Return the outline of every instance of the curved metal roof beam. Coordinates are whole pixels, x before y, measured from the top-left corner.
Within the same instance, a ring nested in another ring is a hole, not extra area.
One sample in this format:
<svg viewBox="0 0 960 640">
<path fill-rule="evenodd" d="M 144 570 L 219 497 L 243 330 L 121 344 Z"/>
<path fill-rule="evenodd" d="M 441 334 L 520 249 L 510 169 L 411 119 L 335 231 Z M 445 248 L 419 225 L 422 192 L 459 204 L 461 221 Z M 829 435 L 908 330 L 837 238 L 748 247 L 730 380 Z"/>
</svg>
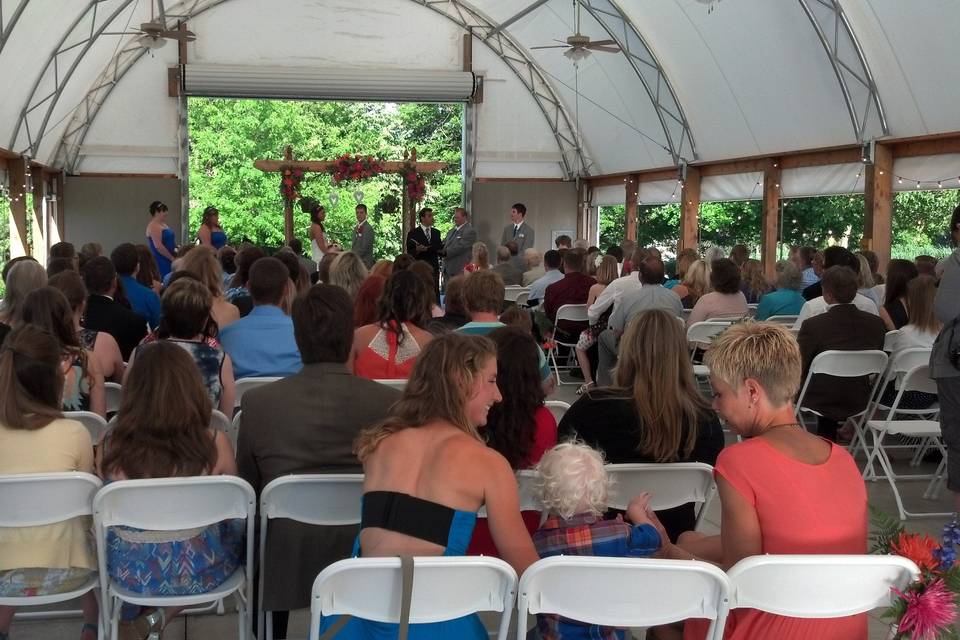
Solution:
<svg viewBox="0 0 960 640">
<path fill-rule="evenodd" d="M 587 157 L 578 141 L 577 133 L 567 110 L 543 73 L 524 49 L 486 17 L 460 0 L 409 0 L 445 17 L 467 31 L 472 33 L 498 56 L 515 74 L 533 98 L 548 124 L 561 152 L 563 173 L 567 179 L 574 177 L 577 165 L 587 174 L 592 163 Z M 75 170 L 80 147 L 99 110 L 116 85 L 145 51 L 132 40 L 122 48 L 95 82 L 76 111 L 59 144 L 56 158 L 70 171 Z M 166 9 L 168 22 L 189 19 L 230 0 L 186 0 Z"/>
<path fill-rule="evenodd" d="M 1 1 L 0 3 L 0 51 L 1 53 L 12 32 L 29 1 L 30 0 L 21 0 L 10 16 L 8 17 L 4 14 Z"/>
<path fill-rule="evenodd" d="M 620 47 L 623 54 L 634 70 L 647 93 L 659 119 L 665 138 L 665 149 L 670 153 L 675 165 L 696 160 L 697 156 L 694 139 L 687 119 L 663 67 L 630 18 L 611 0 L 579 0 L 581 6 L 589 12 Z"/>
<path fill-rule="evenodd" d="M 884 136 L 890 133 L 877 87 L 859 42 L 841 5 L 839 0 L 799 0 L 821 42 L 840 85 L 857 142 L 863 143 L 872 137 L 869 133 L 878 127 Z"/>
</svg>

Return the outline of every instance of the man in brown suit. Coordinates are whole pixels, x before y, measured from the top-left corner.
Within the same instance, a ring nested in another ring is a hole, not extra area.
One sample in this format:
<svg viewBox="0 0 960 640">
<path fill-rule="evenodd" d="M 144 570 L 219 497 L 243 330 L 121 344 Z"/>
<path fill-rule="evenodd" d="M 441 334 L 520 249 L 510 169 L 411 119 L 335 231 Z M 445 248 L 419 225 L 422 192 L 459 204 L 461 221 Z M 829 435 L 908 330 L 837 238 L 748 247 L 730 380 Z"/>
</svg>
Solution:
<svg viewBox="0 0 960 640">
<path fill-rule="evenodd" d="M 802 356 L 804 381 L 816 355 L 828 350 L 856 351 L 882 349 L 887 328 L 878 316 L 860 310 L 852 303 L 857 292 L 857 275 L 847 266 L 834 266 L 825 271 L 822 278 L 823 297 L 828 306 L 827 312 L 807 319 L 802 323 L 798 338 Z M 811 381 L 803 401 L 804 406 L 823 414 L 818 419 L 818 434 L 828 439 L 835 440 L 838 425 L 849 417 L 863 411 L 868 401 L 872 381 L 867 378 L 836 378 L 818 374 Z"/>
<path fill-rule="evenodd" d="M 362 473 L 362 466 L 352 452 L 353 442 L 361 430 L 384 418 L 401 393 L 378 383 L 351 375 L 346 366 L 353 339 L 353 306 L 346 292 L 339 287 L 317 284 L 294 301 L 292 312 L 295 338 L 304 366 L 300 372 L 276 382 L 253 389 L 243 395 L 237 452 L 238 474 L 252 485 L 258 494 L 275 478 L 292 474 L 343 473 Z M 278 519 L 271 521 L 265 558 L 260 559 L 260 567 L 265 567 L 264 610 L 274 612 L 275 638 L 286 637 L 287 611 L 309 607 L 310 588 L 317 574 L 331 562 L 350 557 L 358 526 L 319 527 Z"/>
</svg>

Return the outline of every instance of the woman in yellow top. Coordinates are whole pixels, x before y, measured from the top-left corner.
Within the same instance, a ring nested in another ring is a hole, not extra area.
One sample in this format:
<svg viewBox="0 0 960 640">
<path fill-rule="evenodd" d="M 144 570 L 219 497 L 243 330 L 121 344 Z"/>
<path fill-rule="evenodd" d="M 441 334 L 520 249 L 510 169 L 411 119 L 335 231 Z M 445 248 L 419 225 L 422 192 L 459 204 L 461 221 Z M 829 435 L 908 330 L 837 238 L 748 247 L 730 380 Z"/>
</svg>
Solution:
<svg viewBox="0 0 960 640">
<path fill-rule="evenodd" d="M 58 340 L 49 332 L 36 326 L 26 325 L 11 331 L 0 351 L 0 474 L 44 473 L 76 471 L 93 473 L 93 449 L 89 434 L 79 422 L 62 418 L 60 407 L 64 379 L 61 366 L 61 352 Z M 90 524 L 89 517 L 79 517 L 59 523 L 34 527 L 0 528 L 0 596 L 9 597 L 62 593 L 77 589 L 96 569 L 96 561 L 89 534 Z M 96 640 L 97 603 L 92 590 L 82 598 L 84 618 L 81 640 Z M 6 640 L 14 612 L 14 607 L 0 607 L 0 640 Z"/>
</svg>

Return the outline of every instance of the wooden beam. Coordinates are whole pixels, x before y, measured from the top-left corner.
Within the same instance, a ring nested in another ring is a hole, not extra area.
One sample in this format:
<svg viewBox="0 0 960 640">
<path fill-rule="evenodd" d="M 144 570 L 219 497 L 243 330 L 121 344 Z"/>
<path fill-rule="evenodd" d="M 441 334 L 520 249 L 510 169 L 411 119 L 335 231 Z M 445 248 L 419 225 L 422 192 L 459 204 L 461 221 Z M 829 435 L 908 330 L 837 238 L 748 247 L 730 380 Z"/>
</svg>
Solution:
<svg viewBox="0 0 960 640">
<path fill-rule="evenodd" d="M 701 186 L 701 173 L 698 167 L 688 166 L 686 176 L 681 191 L 681 206 L 680 227 L 679 250 L 690 248 L 697 250 L 699 241 L 699 213 Z"/>
<path fill-rule="evenodd" d="M 864 236 L 861 244 L 864 249 L 873 250 L 878 256 L 880 273 L 884 273 L 891 254 L 893 201 L 893 149 L 885 144 L 876 144 L 873 164 L 865 167 L 865 201 Z"/>
<path fill-rule="evenodd" d="M 779 160 L 771 158 L 765 162 L 763 180 L 762 228 L 761 241 L 761 261 L 765 277 L 772 282 L 776 274 L 775 269 L 777 257 L 777 244 L 779 227 L 780 199 L 780 180 L 782 164 Z"/>
<path fill-rule="evenodd" d="M 585 227 L 585 212 L 587 196 L 589 189 L 587 184 L 583 181 L 578 181 L 577 185 L 576 202 L 576 236 L 586 238 Z"/>
<path fill-rule="evenodd" d="M 288 244 L 294 237 L 293 202 L 293 201 L 284 197 L 284 218 L 285 240 Z M 292 147 L 286 146 L 284 153 L 284 163 L 289 164 L 293 161 Z"/>
<path fill-rule="evenodd" d="M 141 178 L 156 179 L 176 179 L 179 177 L 175 174 L 159 174 L 137 173 L 124 173 L 102 172 L 83 172 L 71 174 L 73 177 L 94 178 L 143 179 Z"/>
<path fill-rule="evenodd" d="M 327 172 L 335 163 L 331 161 L 306 161 L 266 160 L 257 160 L 253 163 L 256 168 L 266 172 L 280 172 L 287 168 L 298 168 L 310 172 Z M 448 163 L 440 162 L 423 162 L 417 161 L 417 168 L 420 173 L 431 173 L 445 168 Z M 390 161 L 382 163 L 385 171 L 389 173 L 396 173 L 402 171 L 404 162 Z"/>
<path fill-rule="evenodd" d="M 891 145 L 894 158 L 899 158 L 916 157 L 960 153 L 960 135 L 955 135 L 950 137 L 941 137 L 899 142 Z"/>
<path fill-rule="evenodd" d="M 736 161 L 713 164 L 697 165 L 700 171 L 702 177 L 708 177 L 748 173 L 763 172 L 766 165 L 766 159 L 757 159 L 753 160 L 748 160 Z"/>
<path fill-rule="evenodd" d="M 48 209 L 48 204 L 46 200 L 46 178 L 41 171 L 34 171 L 32 178 L 33 205 L 31 219 L 32 243 L 32 254 L 42 266 L 47 264 L 47 249 L 48 245 L 45 232 L 46 228 L 45 221 Z"/>
<path fill-rule="evenodd" d="M 639 182 L 638 178 L 635 174 L 628 177 L 624 185 L 625 193 L 625 239 L 635 241 L 637 236 L 637 225 Z"/>
<path fill-rule="evenodd" d="M 10 193 L 9 235 L 10 239 L 10 257 L 12 258 L 30 255 L 30 249 L 27 239 L 26 184 L 26 171 L 27 165 L 23 156 L 9 160 L 8 166 Z"/>
<path fill-rule="evenodd" d="M 503 182 L 526 183 L 549 183 L 566 182 L 566 180 L 562 178 L 519 178 L 487 177 L 485 178 L 474 178 L 474 183 L 492 183 Z"/>
</svg>

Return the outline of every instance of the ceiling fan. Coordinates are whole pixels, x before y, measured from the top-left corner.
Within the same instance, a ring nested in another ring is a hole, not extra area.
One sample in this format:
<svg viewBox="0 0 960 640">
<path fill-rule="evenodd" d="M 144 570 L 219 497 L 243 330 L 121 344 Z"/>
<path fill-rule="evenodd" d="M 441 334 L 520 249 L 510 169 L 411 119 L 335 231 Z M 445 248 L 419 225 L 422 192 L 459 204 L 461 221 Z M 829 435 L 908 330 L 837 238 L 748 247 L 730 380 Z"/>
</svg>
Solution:
<svg viewBox="0 0 960 640">
<path fill-rule="evenodd" d="M 577 62 L 589 56 L 592 51 L 599 51 L 613 53 L 619 53 L 621 49 L 614 40 L 607 40 L 591 41 L 590 36 L 585 36 L 580 33 L 580 14 L 581 4 L 578 0 L 574 0 L 575 14 L 575 33 L 567 37 L 565 41 L 555 40 L 559 45 L 548 45 L 531 47 L 531 49 L 565 49 L 563 53 L 567 58 Z"/>
<path fill-rule="evenodd" d="M 185 42 L 191 42 L 196 40 L 196 34 L 188 30 L 166 29 L 166 18 L 163 0 L 156 0 L 157 16 L 154 15 L 154 6 L 151 1 L 151 17 L 150 21 L 142 23 L 139 28 L 131 31 L 130 35 L 139 35 L 138 41 L 141 46 L 148 49 L 158 49 L 164 46 L 167 39 Z"/>
</svg>

